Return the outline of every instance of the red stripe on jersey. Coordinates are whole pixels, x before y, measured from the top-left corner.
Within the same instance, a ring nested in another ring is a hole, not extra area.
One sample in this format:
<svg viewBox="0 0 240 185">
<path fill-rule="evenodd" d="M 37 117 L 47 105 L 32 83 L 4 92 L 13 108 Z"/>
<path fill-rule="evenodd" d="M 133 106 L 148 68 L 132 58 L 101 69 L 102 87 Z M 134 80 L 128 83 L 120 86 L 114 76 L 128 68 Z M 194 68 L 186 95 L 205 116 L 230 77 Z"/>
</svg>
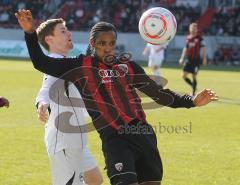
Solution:
<svg viewBox="0 0 240 185">
<path fill-rule="evenodd" d="M 106 124 L 108 124 L 112 127 L 116 129 L 119 127 L 117 125 L 111 114 L 108 114 L 109 111 L 106 104 L 108 102 L 105 102 L 99 91 L 99 87 L 101 82 L 96 81 L 96 75 L 100 75 L 98 74 L 94 74 L 93 71 L 93 64 L 92 66 L 93 61 L 92 58 L 88 57 L 83 59 L 83 72 L 86 77 L 88 77 L 87 82 L 86 84 L 91 96 L 92 96 L 97 109 L 97 110 L 101 112 L 101 116 L 106 120 Z M 98 71 L 97 68 L 96 71 Z"/>
<path fill-rule="evenodd" d="M 198 59 L 200 58 L 200 54 L 201 44 L 202 38 L 201 36 L 197 36 L 193 37 L 189 35 L 187 38 L 186 42 L 187 48 L 187 57 L 193 59 Z"/>
<path fill-rule="evenodd" d="M 145 121 L 146 117 L 145 113 L 144 112 L 141 104 L 141 100 L 137 93 L 135 89 L 128 89 L 129 93 L 128 91 L 129 97 L 129 102 L 132 109 L 132 113 L 133 111 L 134 113 L 139 120 L 141 120 Z M 130 77 L 131 79 L 131 83 L 128 79 L 128 84 L 132 84 L 133 82 L 133 78 L 135 74 L 134 70 L 132 65 L 128 65 L 129 67 L 129 73 L 131 77 Z M 134 88 L 133 86 L 132 88 Z"/>
<path fill-rule="evenodd" d="M 124 75 L 114 79 L 113 83 L 111 83 L 112 97 L 113 100 L 118 112 L 119 112 L 120 116 L 124 121 L 125 123 L 129 123 L 133 119 L 135 118 L 134 114 L 132 111 L 131 106 L 129 106 L 129 96 L 126 91 L 126 87 L 128 86 L 126 79 L 126 75 L 128 74 L 124 74 Z"/>
</svg>

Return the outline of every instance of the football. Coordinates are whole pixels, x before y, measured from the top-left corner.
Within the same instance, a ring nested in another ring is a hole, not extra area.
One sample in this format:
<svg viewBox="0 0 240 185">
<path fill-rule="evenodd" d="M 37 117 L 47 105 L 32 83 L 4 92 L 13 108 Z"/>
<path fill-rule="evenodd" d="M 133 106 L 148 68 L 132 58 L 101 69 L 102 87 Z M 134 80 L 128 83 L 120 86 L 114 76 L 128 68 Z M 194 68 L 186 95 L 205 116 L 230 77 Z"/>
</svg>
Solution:
<svg viewBox="0 0 240 185">
<path fill-rule="evenodd" d="M 141 17 L 139 21 L 139 31 L 141 36 L 146 42 L 157 45 L 166 44 L 170 42 L 174 37 L 176 33 L 177 27 L 177 23 L 174 15 L 168 10 L 164 8 L 160 7 L 154 7 L 144 12 Z"/>
</svg>

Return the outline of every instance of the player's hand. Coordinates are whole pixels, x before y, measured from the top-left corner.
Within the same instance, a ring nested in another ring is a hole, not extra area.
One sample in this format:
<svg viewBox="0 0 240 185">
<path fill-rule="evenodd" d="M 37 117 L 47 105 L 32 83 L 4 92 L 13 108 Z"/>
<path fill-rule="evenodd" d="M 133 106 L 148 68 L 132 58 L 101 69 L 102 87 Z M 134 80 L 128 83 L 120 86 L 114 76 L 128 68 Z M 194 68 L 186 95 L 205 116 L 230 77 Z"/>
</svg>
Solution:
<svg viewBox="0 0 240 185">
<path fill-rule="evenodd" d="M 47 109 L 48 109 L 49 104 L 45 103 L 40 103 L 38 107 L 38 111 L 37 109 L 38 115 L 38 119 L 44 123 L 46 123 L 48 119 Z"/>
<path fill-rule="evenodd" d="M 205 89 L 199 93 L 194 97 L 193 102 L 196 106 L 203 106 L 213 101 L 219 100 L 218 99 L 218 97 L 215 92 L 210 89 Z"/>
<path fill-rule="evenodd" d="M 9 101 L 5 98 L 4 97 L 0 97 L 0 107 L 4 107 L 4 105 L 7 109 L 9 106 Z"/>
<path fill-rule="evenodd" d="M 207 64 L 207 61 L 206 57 L 203 61 L 203 65 L 206 66 L 207 66 L 208 62 Z"/>
<path fill-rule="evenodd" d="M 179 62 L 180 65 L 183 65 L 184 64 L 184 60 L 182 59 L 180 59 Z"/>
<path fill-rule="evenodd" d="M 30 10 L 21 9 L 16 13 L 15 14 L 15 15 L 18 20 L 18 22 L 21 27 L 25 32 L 30 33 L 34 32 L 34 27 L 32 14 Z"/>
</svg>

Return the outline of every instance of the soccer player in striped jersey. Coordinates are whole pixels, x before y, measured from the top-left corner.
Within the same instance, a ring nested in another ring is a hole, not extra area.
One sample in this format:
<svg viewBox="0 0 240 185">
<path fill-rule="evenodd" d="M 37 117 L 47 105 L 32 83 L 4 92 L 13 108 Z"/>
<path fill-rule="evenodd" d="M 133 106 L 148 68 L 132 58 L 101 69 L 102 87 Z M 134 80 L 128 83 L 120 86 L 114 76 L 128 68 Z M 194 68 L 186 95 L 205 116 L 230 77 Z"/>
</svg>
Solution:
<svg viewBox="0 0 240 185">
<path fill-rule="evenodd" d="M 192 95 L 195 95 L 197 87 L 197 76 L 201 62 L 200 53 L 202 48 L 203 50 L 203 65 L 207 65 L 207 52 L 206 45 L 202 37 L 202 36 L 199 35 L 198 31 L 198 27 L 197 23 L 193 23 L 189 25 L 189 30 L 190 34 L 187 37 L 186 41 L 186 45 L 183 50 L 182 53 L 179 63 L 182 65 L 184 65 L 183 70 L 183 78 L 187 84 L 189 84 L 192 88 Z M 188 77 L 189 73 L 192 74 L 192 80 Z M 184 60 L 186 56 L 186 63 L 184 63 Z"/>
<path fill-rule="evenodd" d="M 102 181 L 101 175 L 95 160 L 87 147 L 87 134 L 81 131 L 79 126 L 85 124 L 84 115 L 84 107 L 73 107 L 70 97 L 81 98 L 81 97 L 75 85 L 44 73 L 42 86 L 36 99 L 36 104 L 38 108 L 38 116 L 41 121 L 46 122 L 45 129 L 45 142 L 51 165 L 52 177 L 53 185 L 83 185 L 83 180 L 89 185 L 100 185 Z M 73 46 L 71 33 L 67 28 L 63 19 L 49 19 L 41 24 L 37 29 L 38 39 L 42 46 L 49 52 L 49 56 L 57 58 L 58 57 L 66 57 Z M 61 112 L 68 112 L 73 114 L 70 124 L 75 127 L 75 131 L 64 132 L 58 129 L 62 127 L 66 124 L 63 119 L 58 119 L 57 125 L 55 121 Z M 58 103 L 65 100 L 70 106 L 64 106 Z M 58 83 L 57 88 L 53 88 L 54 83 Z M 49 117 L 47 120 L 47 110 L 49 110 Z M 61 93 L 60 92 L 66 93 L 66 97 Z"/>
<path fill-rule="evenodd" d="M 81 55 L 74 58 L 52 58 L 44 54 L 38 44 L 35 30 L 33 28 L 33 19 L 30 10 L 20 10 L 15 14 L 25 34 L 25 38 L 31 59 L 35 68 L 48 74 L 73 82 L 81 94 L 88 112 L 92 119 L 94 125 L 99 134 L 102 141 L 102 149 L 105 159 L 107 170 L 107 174 L 112 185 L 160 185 L 163 174 L 162 163 L 158 149 L 156 136 L 151 125 L 146 121 L 146 117 L 141 104 L 141 99 L 137 94 L 135 88 L 143 92 L 159 104 L 165 106 L 176 108 L 184 107 L 188 108 L 205 105 L 217 99 L 216 95 L 213 91 L 205 89 L 194 97 L 187 95 L 179 95 L 168 89 L 164 89 L 158 85 L 146 75 L 143 69 L 133 61 L 126 60 L 126 58 L 114 58 L 117 37 L 117 33 L 115 28 L 112 24 L 104 22 L 100 22 L 94 25 L 90 32 L 91 56 Z"/>
</svg>

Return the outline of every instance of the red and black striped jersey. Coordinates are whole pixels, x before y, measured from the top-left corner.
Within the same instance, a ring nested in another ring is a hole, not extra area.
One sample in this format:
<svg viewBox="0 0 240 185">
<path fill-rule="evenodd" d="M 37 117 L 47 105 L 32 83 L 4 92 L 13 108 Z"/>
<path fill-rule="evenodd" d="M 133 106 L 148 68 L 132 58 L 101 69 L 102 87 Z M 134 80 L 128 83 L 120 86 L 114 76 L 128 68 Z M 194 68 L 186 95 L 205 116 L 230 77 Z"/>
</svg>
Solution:
<svg viewBox="0 0 240 185">
<path fill-rule="evenodd" d="M 186 54 L 187 58 L 192 59 L 192 60 L 197 59 L 199 60 L 200 58 L 200 53 L 201 47 L 204 47 L 205 45 L 203 38 L 199 35 L 198 35 L 194 37 L 191 36 L 193 35 L 188 35 L 186 39 L 186 46 L 187 50 Z"/>
<path fill-rule="evenodd" d="M 131 123 L 135 121 L 140 121 L 146 124 L 146 117 L 141 104 L 141 100 L 136 91 L 136 89 L 140 90 L 159 104 L 165 106 L 174 107 L 172 108 L 184 107 L 189 108 L 194 106 L 191 96 L 185 95 L 182 96 L 175 93 L 168 89 L 164 89 L 148 77 L 139 65 L 132 61 L 123 62 L 119 61 L 110 66 L 99 61 L 97 57 L 81 55 L 74 58 L 52 58 L 44 54 L 39 46 L 36 33 L 30 34 L 25 33 L 25 37 L 30 56 L 35 68 L 45 73 L 65 80 L 73 82 L 79 91 L 82 97 L 87 110 L 92 119 L 94 125 L 102 137 L 109 134 L 109 132 L 118 130 L 122 125 Z"/>
</svg>

